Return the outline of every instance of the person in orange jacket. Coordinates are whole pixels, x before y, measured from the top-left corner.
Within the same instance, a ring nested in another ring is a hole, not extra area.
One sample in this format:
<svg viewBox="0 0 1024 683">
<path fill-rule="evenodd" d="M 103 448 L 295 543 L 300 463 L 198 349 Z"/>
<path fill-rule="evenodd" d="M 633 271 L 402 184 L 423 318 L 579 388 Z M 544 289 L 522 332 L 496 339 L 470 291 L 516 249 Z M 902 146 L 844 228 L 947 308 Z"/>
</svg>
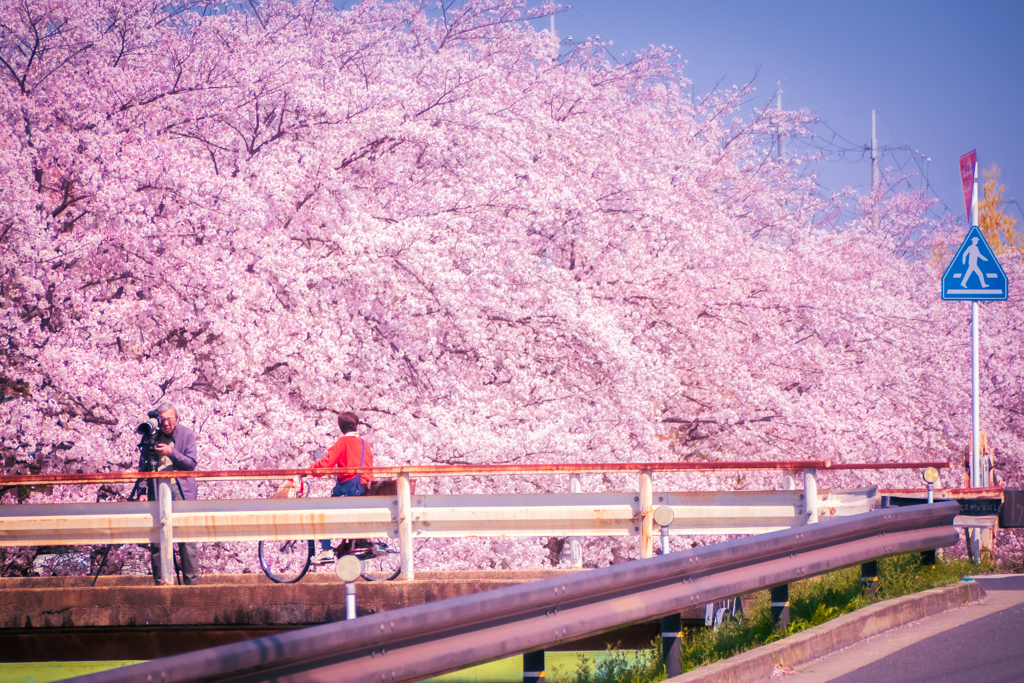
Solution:
<svg viewBox="0 0 1024 683">
<path fill-rule="evenodd" d="M 371 448 L 358 434 L 359 418 L 354 412 L 343 412 L 338 414 L 338 423 L 342 435 L 330 448 L 325 456 L 313 464 L 312 468 L 357 467 L 373 467 L 373 456 Z M 373 478 L 369 473 L 340 475 L 331 493 L 331 497 L 352 496 L 360 496 L 364 494 L 365 488 Z M 335 561 L 336 557 L 332 549 L 330 540 L 324 539 L 321 543 L 321 552 L 312 560 L 316 563 L 323 564 Z"/>
</svg>

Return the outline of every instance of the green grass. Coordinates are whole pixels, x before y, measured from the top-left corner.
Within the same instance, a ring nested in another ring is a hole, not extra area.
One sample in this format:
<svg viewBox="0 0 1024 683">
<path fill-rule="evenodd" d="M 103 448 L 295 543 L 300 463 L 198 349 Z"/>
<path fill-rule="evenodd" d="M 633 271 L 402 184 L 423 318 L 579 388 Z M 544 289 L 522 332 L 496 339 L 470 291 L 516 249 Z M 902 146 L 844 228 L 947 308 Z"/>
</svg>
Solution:
<svg viewBox="0 0 1024 683">
<path fill-rule="evenodd" d="M 603 659 L 595 662 L 583 653 L 579 654 L 575 672 L 563 677 L 557 672 L 545 679 L 556 683 L 655 683 L 666 679 L 666 672 L 662 660 L 660 639 L 653 642 L 648 648 L 635 652 L 635 657 L 627 655 L 626 651 L 609 650 Z"/>
<path fill-rule="evenodd" d="M 956 582 L 969 575 L 994 571 L 991 564 L 976 565 L 964 560 L 941 561 L 933 567 L 921 566 L 919 552 L 878 560 L 879 588 L 874 596 L 868 595 L 861 583 L 859 566 L 841 570 L 790 585 L 790 625 L 783 631 L 776 630 L 770 613 L 768 591 L 759 593 L 753 606 L 742 620 L 724 624 L 716 630 L 695 628 L 689 632 L 682 653 L 682 671 L 686 672 L 794 634 L 874 603 Z M 558 678 L 556 683 L 653 683 L 666 679 L 661 659 L 660 638 L 638 653 L 635 663 L 624 657 L 609 656 L 597 667 L 582 659 L 573 675 Z"/>
</svg>

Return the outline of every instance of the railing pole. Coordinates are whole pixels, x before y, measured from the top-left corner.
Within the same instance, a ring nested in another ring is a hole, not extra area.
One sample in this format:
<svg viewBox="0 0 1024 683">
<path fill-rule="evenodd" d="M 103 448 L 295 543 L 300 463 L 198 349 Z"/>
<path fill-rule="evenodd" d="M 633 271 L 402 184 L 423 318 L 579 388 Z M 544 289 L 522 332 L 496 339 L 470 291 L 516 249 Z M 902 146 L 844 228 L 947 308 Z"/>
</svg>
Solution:
<svg viewBox="0 0 1024 683">
<path fill-rule="evenodd" d="M 806 524 L 813 524 L 818 522 L 818 508 L 817 503 L 818 491 L 816 473 L 816 469 L 803 469 L 804 481 L 804 491 L 806 510 Z"/>
<path fill-rule="evenodd" d="M 406 473 L 400 473 L 397 478 L 399 546 L 400 551 L 402 580 L 414 580 L 411 497 L 410 476 Z"/>
<path fill-rule="evenodd" d="M 160 585 L 173 585 L 175 579 L 172 513 L 172 495 L 168 479 L 159 479 L 157 487 L 159 527 L 160 565 Z"/>
<path fill-rule="evenodd" d="M 544 683 L 546 674 L 545 669 L 545 650 L 537 650 L 539 651 L 528 652 L 523 654 L 523 683 Z"/>
<path fill-rule="evenodd" d="M 643 469 L 640 474 L 640 493 L 639 497 L 640 523 L 640 555 L 641 559 L 653 557 L 653 492 L 652 471 Z"/>
<path fill-rule="evenodd" d="M 580 537 L 570 537 L 570 548 L 572 567 L 578 569 L 582 569 L 582 551 Z M 579 473 L 572 473 L 570 476 L 570 485 L 569 487 L 570 493 L 577 494 L 581 492 L 581 482 Z"/>
<path fill-rule="evenodd" d="M 783 490 L 791 491 L 795 489 L 795 483 L 792 471 L 785 471 L 783 474 Z"/>
</svg>

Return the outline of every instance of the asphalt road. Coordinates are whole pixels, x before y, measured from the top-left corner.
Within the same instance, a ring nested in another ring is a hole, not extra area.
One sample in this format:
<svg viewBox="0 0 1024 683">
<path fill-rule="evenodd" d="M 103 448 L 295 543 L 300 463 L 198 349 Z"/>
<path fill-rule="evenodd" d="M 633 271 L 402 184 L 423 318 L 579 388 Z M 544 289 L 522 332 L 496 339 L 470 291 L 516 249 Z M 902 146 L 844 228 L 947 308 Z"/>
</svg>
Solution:
<svg viewBox="0 0 1024 683">
<path fill-rule="evenodd" d="M 976 578 L 988 594 L 983 601 L 921 620 L 866 640 L 799 667 L 795 673 L 770 679 L 790 683 L 964 683 L 976 681 L 987 683 L 1018 683 L 1024 680 L 1024 575 Z"/>
</svg>

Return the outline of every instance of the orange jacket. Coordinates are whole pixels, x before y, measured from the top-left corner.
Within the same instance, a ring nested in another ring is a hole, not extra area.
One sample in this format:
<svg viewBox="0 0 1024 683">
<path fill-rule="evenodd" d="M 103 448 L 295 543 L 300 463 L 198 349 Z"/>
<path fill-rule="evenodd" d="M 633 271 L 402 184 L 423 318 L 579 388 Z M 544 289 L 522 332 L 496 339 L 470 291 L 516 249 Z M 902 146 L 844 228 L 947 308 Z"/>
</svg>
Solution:
<svg viewBox="0 0 1024 683">
<path fill-rule="evenodd" d="M 313 468 L 353 467 L 373 467 L 373 457 L 371 447 L 361 438 L 353 434 L 341 436 L 330 448 L 326 456 L 313 464 Z M 365 487 L 373 478 L 369 473 L 361 473 L 361 481 Z M 340 475 L 338 480 L 343 482 L 351 479 L 357 475 Z"/>
</svg>

